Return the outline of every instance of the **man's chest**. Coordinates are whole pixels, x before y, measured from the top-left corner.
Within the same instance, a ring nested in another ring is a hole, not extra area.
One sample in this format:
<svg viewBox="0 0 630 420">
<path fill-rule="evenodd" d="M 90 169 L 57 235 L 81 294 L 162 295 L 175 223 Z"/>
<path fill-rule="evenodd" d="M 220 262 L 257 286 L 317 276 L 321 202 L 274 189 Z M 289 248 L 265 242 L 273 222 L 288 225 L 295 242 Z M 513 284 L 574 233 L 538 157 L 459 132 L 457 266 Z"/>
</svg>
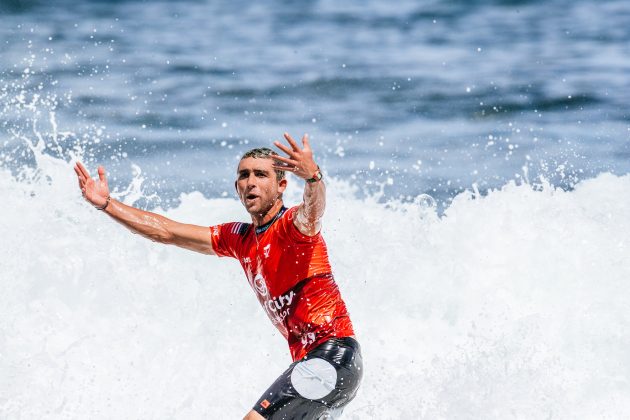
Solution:
<svg viewBox="0 0 630 420">
<path fill-rule="evenodd" d="M 255 235 L 250 235 L 242 242 L 238 253 L 241 264 L 244 268 L 250 268 L 263 266 L 268 267 L 272 267 L 276 266 L 285 250 L 276 236 L 269 235 L 258 239 Z"/>
<path fill-rule="evenodd" d="M 265 294 L 278 295 L 291 287 L 296 275 L 290 264 L 286 263 L 295 259 L 293 255 L 294 250 L 288 243 L 278 240 L 277 236 L 266 235 L 263 237 L 250 237 L 243 241 L 239 254 L 239 260 L 252 286 L 256 290 L 260 292 L 264 290 Z"/>
</svg>

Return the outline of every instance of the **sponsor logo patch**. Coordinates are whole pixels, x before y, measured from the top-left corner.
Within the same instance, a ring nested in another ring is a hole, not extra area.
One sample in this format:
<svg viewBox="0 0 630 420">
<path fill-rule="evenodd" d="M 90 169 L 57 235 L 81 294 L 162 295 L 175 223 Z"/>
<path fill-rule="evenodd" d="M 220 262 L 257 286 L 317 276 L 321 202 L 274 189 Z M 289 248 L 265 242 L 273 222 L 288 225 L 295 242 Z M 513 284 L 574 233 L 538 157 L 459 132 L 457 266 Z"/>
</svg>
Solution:
<svg viewBox="0 0 630 420">
<path fill-rule="evenodd" d="M 254 286 L 259 294 L 263 296 L 267 296 L 269 292 L 268 291 L 265 278 L 259 273 L 258 273 L 253 280 Z"/>
</svg>

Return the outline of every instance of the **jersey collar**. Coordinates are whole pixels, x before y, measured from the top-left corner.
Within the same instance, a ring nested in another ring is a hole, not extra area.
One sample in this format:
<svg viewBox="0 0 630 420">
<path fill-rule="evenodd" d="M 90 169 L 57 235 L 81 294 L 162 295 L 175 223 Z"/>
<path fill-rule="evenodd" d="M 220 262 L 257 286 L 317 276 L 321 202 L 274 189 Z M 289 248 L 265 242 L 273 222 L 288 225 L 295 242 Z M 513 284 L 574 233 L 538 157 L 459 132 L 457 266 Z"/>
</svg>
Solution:
<svg viewBox="0 0 630 420">
<path fill-rule="evenodd" d="M 259 226 L 255 228 L 255 233 L 258 234 L 264 233 L 274 222 L 282 216 L 287 209 L 285 206 L 282 206 L 280 210 L 278 212 L 270 221 L 263 225 Z"/>
</svg>

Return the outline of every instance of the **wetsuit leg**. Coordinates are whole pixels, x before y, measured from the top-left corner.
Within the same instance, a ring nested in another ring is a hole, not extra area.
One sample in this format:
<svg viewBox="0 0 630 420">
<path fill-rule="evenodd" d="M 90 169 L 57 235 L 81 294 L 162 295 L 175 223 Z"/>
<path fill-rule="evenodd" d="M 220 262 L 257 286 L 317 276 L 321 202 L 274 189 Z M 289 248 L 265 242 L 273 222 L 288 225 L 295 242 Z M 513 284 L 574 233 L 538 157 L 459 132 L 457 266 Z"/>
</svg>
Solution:
<svg viewBox="0 0 630 420">
<path fill-rule="evenodd" d="M 253 409 L 267 419 L 278 420 L 334 420 L 341 414 L 342 408 L 353 399 L 358 389 L 363 373 L 362 359 L 359 344 L 354 339 L 348 337 L 330 339 L 308 353 L 306 357 L 299 361 L 292 363 L 289 367 L 269 388 L 260 398 Z"/>
</svg>

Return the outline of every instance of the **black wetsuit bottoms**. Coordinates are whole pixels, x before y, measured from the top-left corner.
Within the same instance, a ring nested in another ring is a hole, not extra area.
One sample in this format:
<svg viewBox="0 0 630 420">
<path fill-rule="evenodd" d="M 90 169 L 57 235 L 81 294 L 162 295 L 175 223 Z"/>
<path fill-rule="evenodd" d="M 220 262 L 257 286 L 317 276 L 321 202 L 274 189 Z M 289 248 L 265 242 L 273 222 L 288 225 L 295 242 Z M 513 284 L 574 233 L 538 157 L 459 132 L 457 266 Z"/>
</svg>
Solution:
<svg viewBox="0 0 630 420">
<path fill-rule="evenodd" d="M 267 419 L 278 420 L 315 420 L 334 419 L 338 417 L 346 404 L 354 398 L 358 389 L 363 373 L 362 359 L 359 343 L 352 338 L 334 338 L 326 341 L 307 354 L 304 358 L 291 364 L 289 368 L 280 376 L 260 398 L 253 409 Z"/>
</svg>

